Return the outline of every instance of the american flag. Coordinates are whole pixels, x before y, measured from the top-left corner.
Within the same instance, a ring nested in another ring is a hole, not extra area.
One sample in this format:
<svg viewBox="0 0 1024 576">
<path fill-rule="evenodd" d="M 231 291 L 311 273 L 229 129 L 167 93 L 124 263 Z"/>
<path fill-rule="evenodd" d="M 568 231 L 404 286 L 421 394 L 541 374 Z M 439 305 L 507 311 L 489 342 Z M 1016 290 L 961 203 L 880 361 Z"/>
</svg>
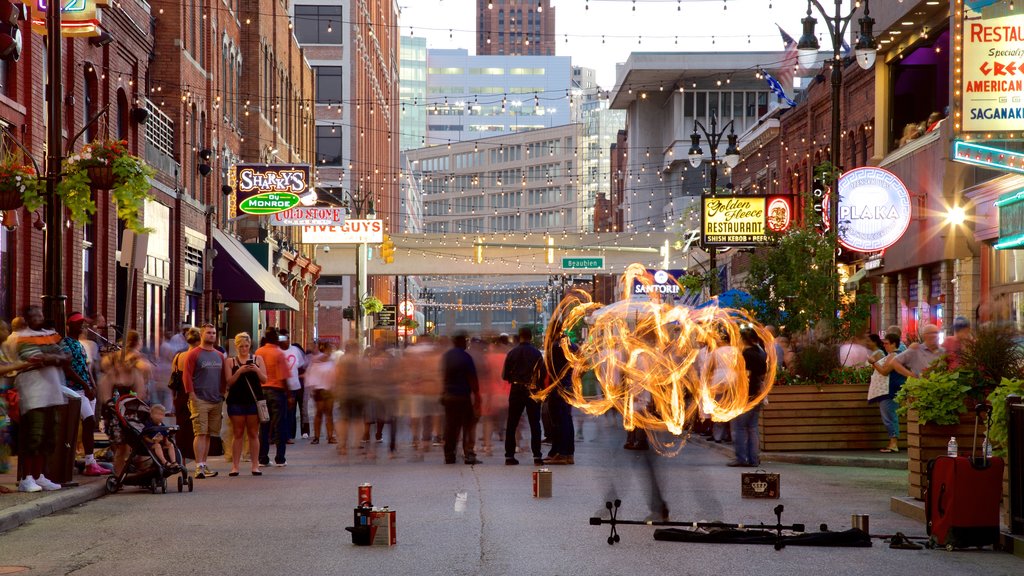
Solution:
<svg viewBox="0 0 1024 576">
<path fill-rule="evenodd" d="M 777 25 L 785 45 L 784 49 L 785 51 L 782 64 L 776 76 L 776 79 L 784 91 L 792 92 L 794 84 L 794 78 L 799 67 L 798 58 L 797 42 L 784 30 L 778 25 Z"/>
</svg>

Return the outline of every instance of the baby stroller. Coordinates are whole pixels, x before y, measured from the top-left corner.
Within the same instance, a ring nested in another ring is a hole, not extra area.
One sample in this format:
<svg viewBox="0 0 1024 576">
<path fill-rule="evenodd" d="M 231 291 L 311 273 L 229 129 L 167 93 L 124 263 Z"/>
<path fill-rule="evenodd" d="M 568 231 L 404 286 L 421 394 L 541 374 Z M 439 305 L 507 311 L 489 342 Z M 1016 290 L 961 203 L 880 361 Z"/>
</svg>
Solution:
<svg viewBox="0 0 1024 576">
<path fill-rule="evenodd" d="M 167 493 L 167 477 L 177 475 L 177 490 L 181 493 L 186 485 L 189 492 L 193 492 L 193 480 L 186 470 L 181 452 L 174 443 L 174 434 L 177 430 L 176 426 L 168 426 L 169 436 L 179 468 L 161 465 L 144 439 L 143 432 L 149 419 L 149 406 L 135 394 L 119 396 L 113 408 L 122 441 L 129 446 L 131 450 L 127 463 L 119 476 L 113 475 L 107 479 L 105 487 L 108 493 L 114 493 L 125 485 L 147 488 L 154 494 L 159 490 Z"/>
</svg>

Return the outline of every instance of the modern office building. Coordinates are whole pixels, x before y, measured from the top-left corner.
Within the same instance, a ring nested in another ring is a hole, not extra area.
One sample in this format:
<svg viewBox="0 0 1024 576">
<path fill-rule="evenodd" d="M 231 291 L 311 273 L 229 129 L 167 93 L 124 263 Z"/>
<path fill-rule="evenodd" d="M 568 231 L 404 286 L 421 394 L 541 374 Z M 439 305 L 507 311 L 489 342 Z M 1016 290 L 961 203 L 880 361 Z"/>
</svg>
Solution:
<svg viewBox="0 0 1024 576">
<path fill-rule="evenodd" d="M 609 110 L 608 101 L 596 80 L 596 69 L 572 66 L 572 77 L 571 107 L 573 122 L 580 125 L 580 138 L 578 150 L 580 180 L 577 213 L 579 228 L 583 231 L 595 231 L 595 210 L 600 198 L 609 199 L 612 191 L 611 152 L 619 131 L 625 128 L 625 110 Z"/>
<path fill-rule="evenodd" d="M 427 49 L 426 38 L 418 37 L 402 36 L 400 54 L 400 107 L 399 126 L 400 130 L 399 147 L 401 151 L 418 148 L 425 146 L 427 111 Z"/>
<path fill-rule="evenodd" d="M 477 44 L 476 55 L 555 55 L 555 9 L 551 5 L 550 0 L 477 0 Z"/>
<path fill-rule="evenodd" d="M 569 57 L 547 56 L 471 56 L 466 49 L 429 49 L 427 55 L 427 145 L 446 144 L 570 124 L 571 63 Z"/>
</svg>

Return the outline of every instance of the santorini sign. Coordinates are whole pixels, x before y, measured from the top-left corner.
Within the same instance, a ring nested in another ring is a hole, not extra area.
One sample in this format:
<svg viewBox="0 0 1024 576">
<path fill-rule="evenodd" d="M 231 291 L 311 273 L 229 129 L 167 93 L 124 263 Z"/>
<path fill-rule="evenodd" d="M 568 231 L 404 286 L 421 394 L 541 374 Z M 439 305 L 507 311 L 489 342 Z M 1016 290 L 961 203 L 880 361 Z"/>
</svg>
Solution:
<svg viewBox="0 0 1024 576">
<path fill-rule="evenodd" d="M 838 183 L 839 197 L 839 242 L 847 248 L 859 252 L 876 252 L 886 249 L 900 239 L 909 225 L 911 216 L 910 194 L 903 182 L 895 175 L 881 168 L 865 167 L 852 170 L 843 174 Z"/>
</svg>

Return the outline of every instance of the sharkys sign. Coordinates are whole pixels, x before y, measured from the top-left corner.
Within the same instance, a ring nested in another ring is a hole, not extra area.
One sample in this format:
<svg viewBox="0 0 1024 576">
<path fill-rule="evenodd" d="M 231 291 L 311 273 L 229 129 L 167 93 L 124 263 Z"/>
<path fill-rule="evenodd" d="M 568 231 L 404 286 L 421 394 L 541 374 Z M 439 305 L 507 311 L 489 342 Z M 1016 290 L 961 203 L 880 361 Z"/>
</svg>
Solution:
<svg viewBox="0 0 1024 576">
<path fill-rule="evenodd" d="M 228 179 L 234 190 L 236 211 L 254 215 L 270 215 L 290 210 L 300 203 L 300 196 L 308 192 L 311 172 L 309 165 L 283 165 L 239 164 L 232 167 Z"/>
</svg>

